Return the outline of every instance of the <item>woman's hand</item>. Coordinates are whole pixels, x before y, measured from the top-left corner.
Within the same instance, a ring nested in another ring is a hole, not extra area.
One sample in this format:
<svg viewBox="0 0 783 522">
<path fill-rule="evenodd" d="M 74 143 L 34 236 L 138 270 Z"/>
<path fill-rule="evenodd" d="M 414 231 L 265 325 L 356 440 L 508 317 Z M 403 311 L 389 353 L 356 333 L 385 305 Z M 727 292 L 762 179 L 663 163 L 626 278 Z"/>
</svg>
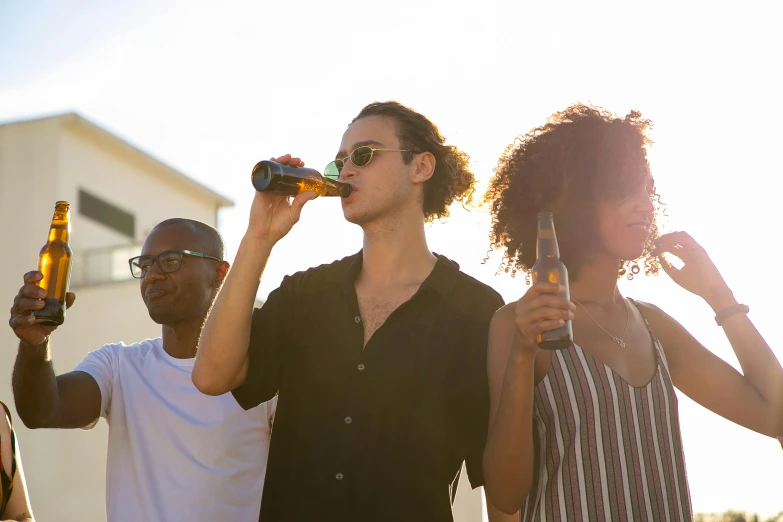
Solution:
<svg viewBox="0 0 783 522">
<path fill-rule="evenodd" d="M 660 237 L 656 242 L 656 253 L 664 270 L 675 283 L 694 294 L 703 298 L 714 310 L 719 311 L 737 303 L 733 294 L 704 248 L 685 232 L 673 232 Z M 678 269 L 662 256 L 665 252 L 672 254 L 681 260 L 685 264 Z"/>
</svg>

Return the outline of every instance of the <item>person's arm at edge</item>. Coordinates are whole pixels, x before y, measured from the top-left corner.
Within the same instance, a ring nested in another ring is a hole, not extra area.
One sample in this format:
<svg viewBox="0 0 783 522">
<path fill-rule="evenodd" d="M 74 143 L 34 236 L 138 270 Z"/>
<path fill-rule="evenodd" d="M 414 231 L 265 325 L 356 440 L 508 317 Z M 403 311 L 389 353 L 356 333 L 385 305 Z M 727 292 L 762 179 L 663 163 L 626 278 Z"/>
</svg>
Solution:
<svg viewBox="0 0 783 522">
<path fill-rule="evenodd" d="M 21 453 L 18 441 L 16 441 L 16 451 L 14 457 L 15 459 L 16 473 L 13 479 L 13 488 L 12 493 L 3 513 L 0 513 L 0 519 L 4 522 L 34 522 L 33 512 L 30 503 L 21 457 Z M 12 443 L 13 432 L 10 420 L 4 410 L 2 412 L 4 418 L 0 427 L 0 443 L 4 447 L 0 449 L 4 454 L 8 454 L 12 453 L 11 449 L 6 446 Z"/>
</svg>

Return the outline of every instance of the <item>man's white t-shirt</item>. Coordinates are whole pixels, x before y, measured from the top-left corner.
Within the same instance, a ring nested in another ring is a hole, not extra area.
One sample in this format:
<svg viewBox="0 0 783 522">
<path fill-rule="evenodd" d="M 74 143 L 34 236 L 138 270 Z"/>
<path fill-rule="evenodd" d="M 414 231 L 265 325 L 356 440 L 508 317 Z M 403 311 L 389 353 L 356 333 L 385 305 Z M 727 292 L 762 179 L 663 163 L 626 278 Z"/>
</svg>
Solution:
<svg viewBox="0 0 783 522">
<path fill-rule="evenodd" d="M 88 354 L 75 370 L 88 373 L 96 380 L 101 392 L 101 414 L 109 425 L 106 496 L 108 522 L 208 521 L 257 522 L 259 514 L 275 405 L 274 400 L 245 411 L 229 393 L 216 397 L 201 394 L 192 383 L 191 375 L 195 359 L 175 359 L 164 351 L 161 337 L 130 345 L 110 344 Z"/>
</svg>

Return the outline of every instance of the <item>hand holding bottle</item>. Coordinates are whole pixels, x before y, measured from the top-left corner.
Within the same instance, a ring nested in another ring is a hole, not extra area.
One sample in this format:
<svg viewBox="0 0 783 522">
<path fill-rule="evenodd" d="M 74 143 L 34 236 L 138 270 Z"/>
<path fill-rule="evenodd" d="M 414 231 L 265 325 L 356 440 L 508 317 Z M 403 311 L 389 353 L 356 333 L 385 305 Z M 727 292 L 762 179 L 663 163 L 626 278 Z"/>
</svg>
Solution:
<svg viewBox="0 0 783 522">
<path fill-rule="evenodd" d="M 300 219 L 301 211 L 306 202 L 317 197 L 314 192 L 308 191 L 300 193 L 292 200 L 287 196 L 269 192 L 256 191 L 251 208 L 248 229 L 246 235 L 256 240 L 267 240 L 275 243 L 285 236 Z M 277 158 L 271 158 L 272 161 L 285 165 L 297 167 L 304 167 L 304 162 L 299 158 L 287 154 Z"/>
<path fill-rule="evenodd" d="M 545 343 L 542 347 L 540 342 L 542 334 L 559 330 L 573 319 L 575 306 L 565 295 L 566 291 L 565 287 L 559 284 L 546 282 L 538 282 L 533 284 L 521 299 L 515 304 L 515 321 L 517 328 L 517 338 L 519 342 L 515 343 L 516 349 L 522 352 L 533 354 L 537 352 L 539 348 L 550 349 Z"/>
<path fill-rule="evenodd" d="M 36 271 L 32 271 L 24 274 L 24 282 L 13 302 L 9 325 L 19 339 L 31 345 L 36 346 L 45 342 L 57 326 L 50 326 L 37 322 L 33 312 L 43 309 L 46 303 L 44 299 L 47 295 L 47 291 L 39 286 L 40 282 L 43 278 L 43 273 Z M 75 293 L 67 292 L 65 300 L 65 307 L 70 309 L 75 299 Z"/>
<path fill-rule="evenodd" d="M 733 294 L 717 268 L 712 261 L 704 248 L 685 232 L 673 232 L 662 236 L 656 240 L 656 254 L 659 258 L 663 269 L 675 283 L 694 294 L 703 298 L 716 312 L 736 304 Z M 681 260 L 685 264 L 680 268 L 676 268 L 663 256 L 664 252 L 672 254 Z"/>
</svg>

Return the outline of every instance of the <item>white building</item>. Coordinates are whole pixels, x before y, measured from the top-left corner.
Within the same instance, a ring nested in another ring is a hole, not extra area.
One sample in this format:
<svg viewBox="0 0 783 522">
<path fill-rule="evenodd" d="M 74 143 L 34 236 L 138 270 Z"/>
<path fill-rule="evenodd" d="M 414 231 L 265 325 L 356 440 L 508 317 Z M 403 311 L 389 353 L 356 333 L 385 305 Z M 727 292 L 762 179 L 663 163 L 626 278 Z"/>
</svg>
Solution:
<svg viewBox="0 0 783 522">
<path fill-rule="evenodd" d="M 71 289 L 78 296 L 64 323 L 52 337 L 53 360 L 58 374 L 72 370 L 85 354 L 108 342 L 130 342 L 160 335 L 160 326 L 151 321 L 140 295 L 138 282 L 130 277 L 127 259 L 139 254 L 141 242 L 157 223 L 171 217 L 187 217 L 215 225 L 219 209 L 233 203 L 74 113 L 52 117 L 0 125 L 0 244 L 4 245 L 0 274 L 0 308 L 7 313 L 27 271 L 36 269 L 39 250 L 45 244 L 55 202 L 62 199 L 71 202 L 71 244 L 74 260 Z M 0 398 L 13 412 L 34 512 L 40 521 L 73 522 L 105 521 L 105 467 L 108 426 L 102 421 L 92 430 L 27 430 L 16 415 L 11 388 L 11 372 L 19 342 L 7 326 L 0 328 Z"/>
<path fill-rule="evenodd" d="M 130 277 L 127 260 L 139 253 L 144 238 L 157 223 L 171 217 L 187 217 L 216 225 L 218 210 L 233 203 L 75 113 L 0 125 L 0 244 L 4 245 L 0 274 L 0 309 L 8 310 L 26 272 L 37 268 L 38 253 L 46 240 L 55 202 L 62 199 L 71 202 L 71 246 L 74 256 L 71 290 L 78 296 L 64 323 L 51 338 L 55 372 L 62 373 L 72 370 L 88 352 L 108 342 L 130 342 L 160 335 L 160 326 L 150 320 L 140 295 L 138 282 Z M 73 522 L 96 522 L 105 520 L 105 470 L 107 427 L 102 420 L 93 430 L 28 430 L 20 422 L 14 408 L 11 386 L 11 372 L 19 342 L 9 327 L 0 327 L 0 398 L 13 412 L 34 513 L 40 521 Z M 470 491 L 464 469 L 454 509 L 455 522 L 480 522 L 482 497 L 480 490 Z"/>
</svg>

